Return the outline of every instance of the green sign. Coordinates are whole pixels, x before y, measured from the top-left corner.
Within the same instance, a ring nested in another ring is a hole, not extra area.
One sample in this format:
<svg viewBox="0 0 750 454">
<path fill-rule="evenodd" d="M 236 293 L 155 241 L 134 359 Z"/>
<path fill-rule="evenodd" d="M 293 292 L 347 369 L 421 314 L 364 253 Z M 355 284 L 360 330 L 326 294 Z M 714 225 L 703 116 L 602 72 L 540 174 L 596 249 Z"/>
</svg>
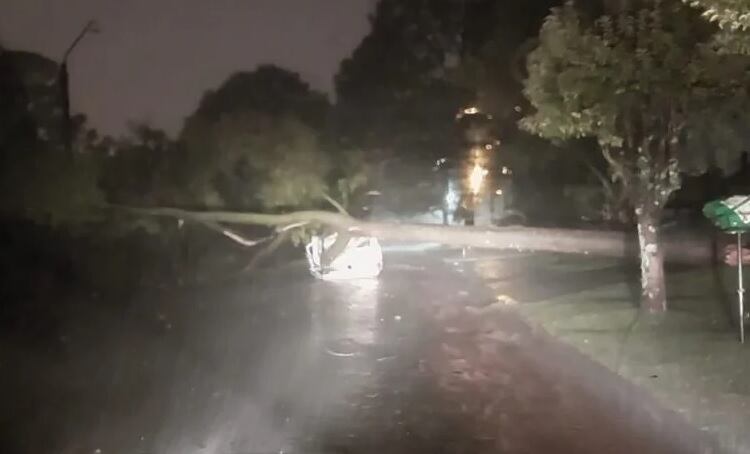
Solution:
<svg viewBox="0 0 750 454">
<path fill-rule="evenodd" d="M 716 226 L 725 231 L 738 232 L 750 231 L 750 196 L 744 195 L 737 195 L 725 199 L 713 201 L 706 204 L 703 209 L 704 215 L 713 222 Z"/>
</svg>

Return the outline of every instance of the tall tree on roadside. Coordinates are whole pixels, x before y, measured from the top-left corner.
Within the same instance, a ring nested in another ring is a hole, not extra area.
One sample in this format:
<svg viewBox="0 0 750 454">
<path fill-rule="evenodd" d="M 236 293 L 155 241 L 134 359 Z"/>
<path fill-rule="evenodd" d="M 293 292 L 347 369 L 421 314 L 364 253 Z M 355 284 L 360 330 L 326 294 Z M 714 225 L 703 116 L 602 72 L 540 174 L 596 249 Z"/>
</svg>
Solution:
<svg viewBox="0 0 750 454">
<path fill-rule="evenodd" d="M 207 92 L 196 111 L 188 118 L 180 135 L 185 155 L 179 171 L 179 179 L 194 197 L 193 205 L 262 210 L 282 207 L 297 208 L 308 206 L 321 198 L 322 192 L 335 196 L 328 186 L 334 163 L 343 165 L 348 159 L 328 134 L 330 104 L 325 95 L 311 89 L 296 73 L 272 65 L 262 65 L 253 71 L 233 74 L 216 90 Z"/>
<path fill-rule="evenodd" d="M 206 92 L 202 98 L 196 111 L 189 116 L 182 131 L 189 131 L 193 122 L 210 123 L 219 121 L 222 116 L 237 113 L 255 112 L 271 116 L 295 115 L 300 121 L 320 131 L 326 126 L 330 107 L 326 95 L 312 89 L 297 73 L 274 65 L 264 64 L 249 72 L 238 72 L 231 75 L 217 89 Z"/>
<path fill-rule="evenodd" d="M 722 120 L 728 108 L 748 104 L 745 76 L 746 62 L 717 54 L 708 44 L 714 32 L 690 8 L 677 1 L 656 1 L 630 2 L 614 13 L 589 21 L 571 4 L 554 10 L 541 29 L 539 45 L 529 57 L 525 94 L 537 112 L 521 120 L 522 127 L 545 138 L 559 140 L 582 137 L 595 137 L 607 161 L 612 178 L 622 182 L 635 209 L 641 254 L 642 308 L 654 313 L 667 310 L 662 250 L 659 244 L 660 223 L 665 205 L 680 186 L 681 161 L 697 162 L 686 153 L 701 151 L 690 147 L 690 142 Z"/>
<path fill-rule="evenodd" d="M 336 104 L 334 111 L 334 125 L 337 136 L 346 147 L 363 150 L 368 158 L 380 164 L 372 184 L 380 190 L 379 207 L 402 216 L 422 213 L 443 203 L 444 191 L 440 183 L 445 181 L 432 170 L 437 159 L 459 157 L 463 151 L 461 132 L 456 123 L 456 114 L 472 100 L 471 90 L 456 84 L 452 74 L 460 65 L 465 27 L 466 6 L 477 1 L 453 0 L 379 0 L 371 16 L 371 30 L 349 57 L 343 61 L 335 78 Z"/>
<path fill-rule="evenodd" d="M 327 191 L 326 179 L 332 167 L 332 157 L 326 152 L 319 132 L 290 115 L 275 117 L 250 111 L 223 115 L 219 121 L 210 123 L 186 136 L 189 152 L 188 157 L 189 165 L 196 170 L 190 182 L 195 187 L 205 191 L 203 205 L 267 211 L 282 208 L 292 209 L 309 207 L 322 200 Z"/>
<path fill-rule="evenodd" d="M 337 98 L 336 119 L 339 132 L 351 145 L 371 152 L 378 151 L 433 163 L 436 159 L 456 150 L 458 136 L 453 130 L 455 115 L 468 99 L 466 92 L 449 81 L 449 72 L 459 64 L 462 42 L 464 1 L 455 0 L 440 1 L 430 0 L 417 0 L 406 2 L 398 0 L 381 0 L 376 7 L 371 20 L 371 31 L 354 51 L 351 57 L 343 61 L 335 80 Z"/>
</svg>

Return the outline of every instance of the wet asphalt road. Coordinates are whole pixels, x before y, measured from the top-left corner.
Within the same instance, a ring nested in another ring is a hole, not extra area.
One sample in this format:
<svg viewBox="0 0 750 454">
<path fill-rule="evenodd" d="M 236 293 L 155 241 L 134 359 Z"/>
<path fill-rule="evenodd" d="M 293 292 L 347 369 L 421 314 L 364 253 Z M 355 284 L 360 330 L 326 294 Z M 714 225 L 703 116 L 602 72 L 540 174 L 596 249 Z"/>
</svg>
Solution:
<svg viewBox="0 0 750 454">
<path fill-rule="evenodd" d="M 256 276 L 252 281 L 141 296 L 112 310 L 109 305 L 79 302 L 62 328 L 54 350 L 5 341 L 0 352 L 0 395 L 5 411 L 0 420 L 2 453 L 114 453 L 195 454 L 308 453 L 697 453 L 710 452 L 711 441 L 685 425 L 678 416 L 657 406 L 644 393 L 542 333 L 534 332 L 510 310 L 491 316 L 467 317 L 462 309 L 491 300 L 498 291 L 532 303 L 546 292 L 578 292 L 581 286 L 622 278 L 622 269 L 589 269 L 552 277 L 533 274 L 532 263 L 510 257 L 487 262 L 452 261 L 455 251 L 387 255 L 385 273 L 377 280 L 337 283 L 314 281 L 300 267 Z M 491 317 L 495 321 L 490 334 L 480 326 Z M 546 277 L 551 284 L 538 286 Z"/>
</svg>

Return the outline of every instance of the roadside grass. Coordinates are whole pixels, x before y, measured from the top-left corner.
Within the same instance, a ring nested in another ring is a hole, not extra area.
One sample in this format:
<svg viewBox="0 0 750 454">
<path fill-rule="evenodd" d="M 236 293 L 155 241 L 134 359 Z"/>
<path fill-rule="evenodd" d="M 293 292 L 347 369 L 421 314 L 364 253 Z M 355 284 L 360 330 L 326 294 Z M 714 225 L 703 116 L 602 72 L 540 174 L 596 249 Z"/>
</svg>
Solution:
<svg viewBox="0 0 750 454">
<path fill-rule="evenodd" d="M 724 449 L 730 452 L 750 452 L 750 341 L 745 346 L 738 343 L 736 316 L 730 315 L 736 307 L 736 269 L 726 267 L 715 271 L 709 268 L 675 270 L 668 273 L 669 313 L 663 316 L 637 315 L 637 283 L 622 282 L 536 303 L 517 305 L 519 312 L 529 321 L 628 379 L 648 389 L 663 405 L 680 413 L 693 425 L 716 436 Z M 576 272 L 606 265 L 606 259 L 569 258 L 539 262 L 540 266 L 569 271 L 573 280 Z"/>
</svg>

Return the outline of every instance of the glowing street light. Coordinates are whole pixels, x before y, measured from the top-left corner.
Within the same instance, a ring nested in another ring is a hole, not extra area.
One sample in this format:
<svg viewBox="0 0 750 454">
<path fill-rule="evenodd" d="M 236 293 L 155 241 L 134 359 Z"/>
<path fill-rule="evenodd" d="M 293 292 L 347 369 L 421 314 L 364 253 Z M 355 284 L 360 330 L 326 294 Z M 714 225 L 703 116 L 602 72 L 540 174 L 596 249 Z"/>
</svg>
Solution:
<svg viewBox="0 0 750 454">
<path fill-rule="evenodd" d="M 457 119 L 461 119 L 465 116 L 471 116 L 476 115 L 482 113 L 480 109 L 478 107 L 474 106 L 470 106 L 461 110 L 456 116 Z"/>
<path fill-rule="evenodd" d="M 481 191 L 485 178 L 489 171 L 477 163 L 474 166 L 469 176 L 469 186 L 471 191 L 474 196 L 478 195 Z"/>
</svg>

